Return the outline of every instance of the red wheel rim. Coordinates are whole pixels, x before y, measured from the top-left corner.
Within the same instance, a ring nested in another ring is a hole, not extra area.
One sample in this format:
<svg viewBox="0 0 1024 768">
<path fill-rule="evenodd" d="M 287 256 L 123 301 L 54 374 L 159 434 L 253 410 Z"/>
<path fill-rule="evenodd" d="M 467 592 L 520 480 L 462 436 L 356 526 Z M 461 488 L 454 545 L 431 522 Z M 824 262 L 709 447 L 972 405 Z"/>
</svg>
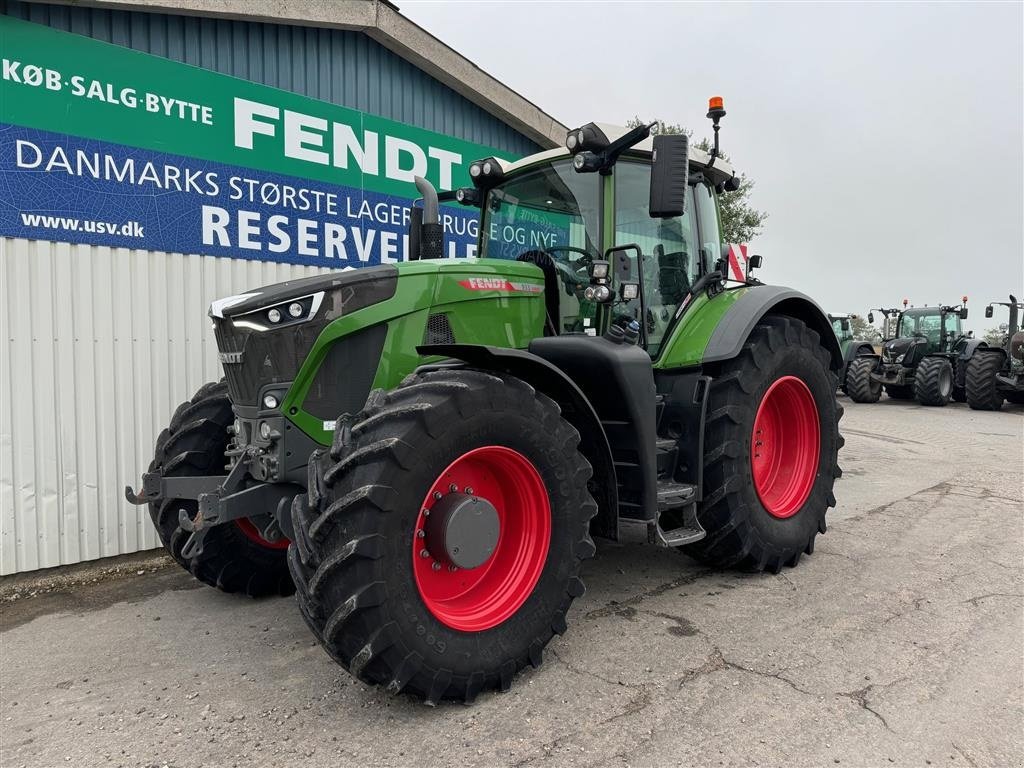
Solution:
<svg viewBox="0 0 1024 768">
<path fill-rule="evenodd" d="M 264 538 L 257 527 L 247 518 L 240 518 L 235 520 L 237 526 L 247 538 L 259 545 L 269 549 L 279 550 L 288 548 L 290 542 L 287 538 L 283 536 L 277 541 L 270 541 Z"/>
<path fill-rule="evenodd" d="M 775 381 L 764 394 L 756 414 L 752 435 L 751 465 L 754 485 L 763 506 L 774 517 L 787 518 L 795 514 L 807 500 L 816 478 L 820 452 L 820 428 L 818 412 L 815 401 L 807 385 L 796 376 L 784 376 Z"/>
<path fill-rule="evenodd" d="M 499 625 L 515 613 L 531 594 L 545 566 L 551 535 L 551 511 L 547 491 L 539 472 L 527 458 L 512 449 L 500 446 L 486 446 L 469 451 L 452 462 L 437 478 L 427 493 L 416 519 L 412 545 L 413 570 L 416 584 L 423 602 L 433 616 L 452 629 L 478 633 Z M 499 522 L 499 533 L 493 554 L 480 566 L 470 569 L 454 569 L 431 554 L 425 555 L 426 512 L 438 501 L 437 496 L 451 493 L 453 485 L 458 492 L 480 497 L 495 508 Z"/>
</svg>

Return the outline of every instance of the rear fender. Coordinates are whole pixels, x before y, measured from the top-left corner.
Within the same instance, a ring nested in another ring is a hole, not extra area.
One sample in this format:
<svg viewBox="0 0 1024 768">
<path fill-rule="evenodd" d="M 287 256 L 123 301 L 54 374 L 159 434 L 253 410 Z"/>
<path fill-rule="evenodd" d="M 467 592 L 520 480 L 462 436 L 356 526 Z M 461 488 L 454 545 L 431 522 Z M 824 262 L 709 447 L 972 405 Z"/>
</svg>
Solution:
<svg viewBox="0 0 1024 768">
<path fill-rule="evenodd" d="M 818 334 L 821 345 L 828 351 L 831 361 L 830 367 L 835 372 L 840 371 L 844 363 L 844 356 L 827 315 L 814 301 L 804 294 L 789 288 L 774 286 L 758 286 L 740 296 L 716 327 L 709 340 L 703 358 L 703 363 L 713 363 L 733 359 L 739 354 L 757 323 L 767 315 L 790 317 L 801 321 Z"/>
<path fill-rule="evenodd" d="M 561 409 L 562 415 L 580 434 L 580 450 L 590 463 L 594 473 L 590 486 L 600 509 L 591 526 L 595 535 L 614 540 L 618 538 L 618 506 L 616 473 L 609 443 L 596 412 L 584 393 L 564 372 L 543 358 L 523 350 L 466 344 L 426 345 L 417 347 L 418 354 L 425 356 L 438 356 L 457 360 L 476 369 L 508 374 L 523 380 L 556 402 Z M 418 371 L 434 370 L 438 368 L 452 366 L 448 359 L 437 364 L 421 366 Z"/>
<path fill-rule="evenodd" d="M 870 344 L 856 344 L 856 343 L 849 346 L 845 355 L 845 361 L 847 364 L 858 357 L 867 356 L 875 356 L 874 350 Z"/>
</svg>

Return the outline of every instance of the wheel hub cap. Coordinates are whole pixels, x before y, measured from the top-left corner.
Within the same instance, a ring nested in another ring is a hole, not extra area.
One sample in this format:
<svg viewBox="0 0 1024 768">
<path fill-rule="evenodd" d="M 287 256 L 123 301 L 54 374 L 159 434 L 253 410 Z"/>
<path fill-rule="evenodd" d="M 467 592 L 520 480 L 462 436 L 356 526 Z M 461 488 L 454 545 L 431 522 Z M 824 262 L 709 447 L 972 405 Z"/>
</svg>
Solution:
<svg viewBox="0 0 1024 768">
<path fill-rule="evenodd" d="M 425 529 L 425 539 L 427 550 L 445 565 L 452 565 L 464 569 L 472 569 L 483 565 L 494 553 L 499 538 L 500 526 L 497 510 L 491 503 L 479 497 L 456 492 L 446 495 L 436 503 L 427 519 Z"/>
</svg>

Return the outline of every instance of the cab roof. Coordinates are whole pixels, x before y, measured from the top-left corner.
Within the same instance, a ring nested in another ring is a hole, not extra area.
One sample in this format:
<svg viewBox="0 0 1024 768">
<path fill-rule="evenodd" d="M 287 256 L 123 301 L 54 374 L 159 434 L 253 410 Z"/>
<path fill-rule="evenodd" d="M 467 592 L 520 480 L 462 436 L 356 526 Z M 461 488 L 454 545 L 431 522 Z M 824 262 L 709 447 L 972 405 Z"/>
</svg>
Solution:
<svg viewBox="0 0 1024 768">
<path fill-rule="evenodd" d="M 735 171 L 731 165 L 720 157 L 716 158 L 709 168 L 712 159 L 708 153 L 691 145 L 689 149 L 689 163 L 692 168 L 703 171 L 715 185 L 735 176 Z M 496 158 L 505 174 L 513 173 L 538 163 L 551 161 L 572 156 L 568 149 L 564 146 L 530 155 L 513 162 Z M 648 137 L 631 148 L 624 154 L 650 157 L 653 149 L 653 137 Z M 629 128 L 612 124 L 596 123 L 610 141 L 614 141 L 629 131 Z"/>
</svg>

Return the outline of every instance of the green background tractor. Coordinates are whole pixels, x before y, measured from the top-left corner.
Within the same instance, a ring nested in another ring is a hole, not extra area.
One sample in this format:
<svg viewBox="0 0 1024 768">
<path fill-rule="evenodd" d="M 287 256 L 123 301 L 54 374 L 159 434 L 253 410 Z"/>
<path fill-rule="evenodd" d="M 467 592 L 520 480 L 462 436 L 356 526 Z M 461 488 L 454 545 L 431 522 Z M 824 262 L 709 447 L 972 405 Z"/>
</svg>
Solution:
<svg viewBox="0 0 1024 768">
<path fill-rule="evenodd" d="M 964 351 L 965 362 L 966 398 L 970 408 L 977 410 L 999 410 L 1002 406 L 1004 399 L 1014 404 L 1024 404 L 1024 334 L 1020 330 L 1019 314 L 1024 305 L 1011 294 L 1008 302 L 992 302 L 986 307 L 985 318 L 994 317 L 994 306 L 1006 306 L 1009 311 L 1008 323 L 1003 346 L 999 348 L 990 347 L 982 340 L 972 340 L 969 348 Z"/>
<path fill-rule="evenodd" d="M 843 362 L 838 374 L 838 378 L 840 390 L 848 394 L 846 376 L 849 364 L 860 355 L 869 355 L 874 353 L 874 347 L 867 341 L 855 339 L 852 331 L 851 314 L 830 314 L 829 319 L 840 346 Z"/>
<path fill-rule="evenodd" d="M 717 124 L 724 110 L 714 102 L 715 152 L 688 151 L 686 136 L 650 136 L 647 125 L 628 132 L 592 123 L 568 133 L 565 147 L 510 163 L 490 157 L 469 166 L 474 186 L 441 197 L 480 208 L 479 259 L 445 260 L 438 195 L 420 178 L 421 202 L 410 219 L 410 262 L 331 274 L 270 286 L 214 302 L 210 311 L 226 379 L 206 386 L 175 413 L 138 492 L 126 489 L 131 502 L 148 503 L 163 542 L 178 562 L 205 583 L 257 596 L 295 591 L 303 617 L 326 651 L 357 678 L 434 701 L 471 700 L 483 689 L 507 688 L 520 668 L 539 665 L 551 636 L 565 632 L 567 608 L 584 592 L 580 564 L 595 553 L 592 535 L 616 539 L 624 521 L 646 526 L 651 543 L 675 548 L 713 566 L 776 571 L 811 553 L 834 499 L 841 410 L 834 397 L 842 356 L 827 317 L 813 301 L 795 290 L 727 278 L 716 196 L 737 187 L 736 175 L 717 153 Z"/>
<path fill-rule="evenodd" d="M 857 403 L 877 402 L 883 387 L 890 398 L 903 400 L 916 399 L 921 405 L 944 406 L 952 399 L 964 401 L 964 372 L 962 355 L 968 340 L 963 334 L 961 323 L 968 315 L 965 296 L 963 305 L 906 308 L 896 315 L 894 337 L 883 340 L 881 354 L 860 354 L 848 367 L 846 383 L 849 396 Z M 892 326 L 892 310 L 879 310 L 885 313 L 887 330 Z M 869 324 L 874 322 L 873 312 L 868 315 Z"/>
</svg>

